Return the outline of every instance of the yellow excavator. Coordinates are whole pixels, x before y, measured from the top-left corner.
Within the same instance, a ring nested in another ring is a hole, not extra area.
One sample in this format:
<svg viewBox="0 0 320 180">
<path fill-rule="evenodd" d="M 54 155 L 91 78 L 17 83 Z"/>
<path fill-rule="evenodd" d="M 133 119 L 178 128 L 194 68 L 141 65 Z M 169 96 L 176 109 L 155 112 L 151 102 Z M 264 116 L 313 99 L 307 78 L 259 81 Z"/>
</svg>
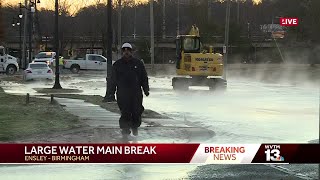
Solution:
<svg viewBox="0 0 320 180">
<path fill-rule="evenodd" d="M 213 53 L 213 49 L 211 45 L 209 52 L 203 50 L 198 28 L 194 25 L 193 25 L 188 35 L 181 35 L 177 36 L 176 41 L 176 53 L 177 57 L 176 66 L 176 72 L 179 77 L 173 77 L 172 82 L 173 89 L 178 90 L 188 90 L 189 86 L 209 86 L 209 90 L 225 90 L 227 86 L 227 81 L 223 79 L 223 58 L 222 54 L 217 53 Z"/>
</svg>

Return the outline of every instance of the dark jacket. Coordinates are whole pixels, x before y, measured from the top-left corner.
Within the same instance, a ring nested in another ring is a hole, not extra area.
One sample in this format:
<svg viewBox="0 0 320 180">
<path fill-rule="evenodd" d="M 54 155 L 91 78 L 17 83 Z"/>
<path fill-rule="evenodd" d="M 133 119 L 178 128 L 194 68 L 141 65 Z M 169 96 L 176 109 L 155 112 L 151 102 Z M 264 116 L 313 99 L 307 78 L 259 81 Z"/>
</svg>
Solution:
<svg viewBox="0 0 320 180">
<path fill-rule="evenodd" d="M 141 87 L 145 93 L 150 91 L 149 90 L 149 86 L 147 73 L 145 68 L 143 62 L 135 58 L 131 57 L 131 58 L 127 60 L 123 58 L 120 59 L 116 61 L 113 65 L 113 69 L 112 71 L 110 93 L 114 95 L 117 90 L 117 99 L 120 97 L 126 98 L 130 98 L 134 96 L 138 97 L 142 96 L 142 92 Z"/>
</svg>

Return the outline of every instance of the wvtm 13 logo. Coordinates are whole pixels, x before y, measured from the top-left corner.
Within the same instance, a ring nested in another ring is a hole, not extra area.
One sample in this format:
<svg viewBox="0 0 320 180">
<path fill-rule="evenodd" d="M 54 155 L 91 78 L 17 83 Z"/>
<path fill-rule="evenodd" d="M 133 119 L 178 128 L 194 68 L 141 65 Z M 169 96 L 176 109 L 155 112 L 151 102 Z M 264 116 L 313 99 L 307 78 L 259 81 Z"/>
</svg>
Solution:
<svg viewBox="0 0 320 180">
<path fill-rule="evenodd" d="M 284 161 L 284 157 L 280 155 L 280 145 L 265 145 L 265 151 L 266 157 L 266 161 Z"/>
</svg>

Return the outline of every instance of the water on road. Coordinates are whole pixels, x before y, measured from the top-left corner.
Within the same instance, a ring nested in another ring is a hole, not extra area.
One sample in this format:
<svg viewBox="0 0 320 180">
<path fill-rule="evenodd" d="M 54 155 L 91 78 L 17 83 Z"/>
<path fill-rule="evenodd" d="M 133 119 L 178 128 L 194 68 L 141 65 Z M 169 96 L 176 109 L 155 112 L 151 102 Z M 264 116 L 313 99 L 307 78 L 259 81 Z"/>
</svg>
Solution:
<svg viewBox="0 0 320 180">
<path fill-rule="evenodd" d="M 223 93 L 211 92 L 205 87 L 192 87 L 186 92 L 172 91 L 170 75 L 162 77 L 150 77 L 151 95 L 143 100 L 145 107 L 164 114 L 176 120 L 197 126 L 205 127 L 215 132 L 216 136 L 210 139 L 202 139 L 199 143 L 282 143 L 306 143 L 310 141 L 319 139 L 319 86 L 314 84 L 309 86 L 295 85 L 287 83 L 264 83 L 247 79 L 229 78 L 227 91 Z M 43 166 L 12 166 L 0 168 L 0 176 L 16 179 L 20 177 L 24 179 L 41 177 L 45 174 L 47 178 L 58 179 L 68 177 L 68 179 L 122 179 L 126 178 L 141 179 L 152 179 L 181 178 L 188 177 L 191 173 L 193 178 L 203 177 L 218 166 L 210 166 L 210 168 L 203 168 L 192 165 L 98 165 L 47 165 Z M 62 81 L 62 87 L 82 89 L 84 94 L 100 95 L 104 96 L 106 87 L 104 74 L 92 74 L 90 75 L 72 75 L 67 79 Z M 9 93 L 27 93 L 36 94 L 33 88 L 52 87 L 52 83 L 35 82 L 24 84 L 12 84 L 3 88 Z M 301 172 L 317 178 L 317 166 L 302 166 L 285 166 L 289 171 L 299 169 L 306 169 Z M 243 166 L 243 172 L 250 171 L 244 169 L 257 169 L 253 172 L 258 178 L 261 171 L 257 166 Z M 226 170 L 229 178 L 238 171 L 232 168 Z M 273 176 L 278 179 L 283 176 Z"/>
</svg>

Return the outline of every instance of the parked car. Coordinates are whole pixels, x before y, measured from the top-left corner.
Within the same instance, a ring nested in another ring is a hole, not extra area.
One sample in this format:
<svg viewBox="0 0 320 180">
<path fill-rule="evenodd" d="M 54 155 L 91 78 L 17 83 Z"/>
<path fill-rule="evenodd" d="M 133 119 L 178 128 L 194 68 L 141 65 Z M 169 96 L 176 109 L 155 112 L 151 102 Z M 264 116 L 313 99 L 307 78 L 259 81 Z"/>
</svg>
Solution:
<svg viewBox="0 0 320 180">
<path fill-rule="evenodd" d="M 0 46 L 0 73 L 6 73 L 8 75 L 13 75 L 19 70 L 19 66 L 17 62 L 17 58 L 14 57 L 8 54 L 6 54 L 5 48 L 2 46 Z"/>
<path fill-rule="evenodd" d="M 81 70 L 107 70 L 107 58 L 104 57 L 104 56 L 96 54 L 87 54 L 84 58 L 80 57 L 76 57 L 72 59 L 69 60 L 65 59 L 64 62 L 64 68 L 69 69 L 74 73 L 78 73 Z M 112 65 L 114 62 L 113 60 Z"/>
<path fill-rule="evenodd" d="M 53 61 L 54 63 L 56 53 L 54 52 L 41 52 L 36 55 L 34 60 L 32 61 L 35 62 L 44 62 L 48 64 L 49 66 L 53 65 Z"/>
<path fill-rule="evenodd" d="M 23 79 L 27 81 L 29 80 L 44 79 L 53 80 L 53 72 L 51 68 L 49 67 L 47 63 L 39 62 L 35 62 L 33 63 L 29 63 L 28 67 L 24 72 Z"/>
</svg>

